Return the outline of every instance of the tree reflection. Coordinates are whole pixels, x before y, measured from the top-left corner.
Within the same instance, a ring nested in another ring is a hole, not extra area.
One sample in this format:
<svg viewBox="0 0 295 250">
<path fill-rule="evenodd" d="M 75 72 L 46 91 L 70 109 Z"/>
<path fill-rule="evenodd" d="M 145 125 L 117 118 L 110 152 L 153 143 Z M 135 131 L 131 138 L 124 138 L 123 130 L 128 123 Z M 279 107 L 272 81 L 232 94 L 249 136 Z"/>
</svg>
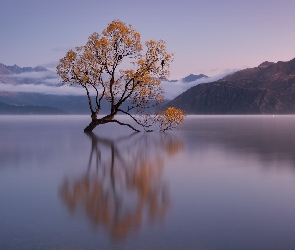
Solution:
<svg viewBox="0 0 295 250">
<path fill-rule="evenodd" d="M 101 226 L 115 239 L 124 239 L 129 233 L 137 231 L 145 221 L 154 222 L 163 219 L 170 204 L 168 187 L 162 179 L 162 175 L 165 157 L 167 156 L 171 157 L 183 150 L 183 145 L 182 141 L 175 137 L 165 134 L 148 134 L 140 135 L 137 133 L 114 140 L 98 136 L 92 133 L 87 134 L 91 140 L 92 144 L 86 173 L 78 178 L 74 179 L 65 178 L 60 189 L 60 197 L 70 212 L 79 212 L 86 213 L 91 222 L 96 226 Z"/>
</svg>

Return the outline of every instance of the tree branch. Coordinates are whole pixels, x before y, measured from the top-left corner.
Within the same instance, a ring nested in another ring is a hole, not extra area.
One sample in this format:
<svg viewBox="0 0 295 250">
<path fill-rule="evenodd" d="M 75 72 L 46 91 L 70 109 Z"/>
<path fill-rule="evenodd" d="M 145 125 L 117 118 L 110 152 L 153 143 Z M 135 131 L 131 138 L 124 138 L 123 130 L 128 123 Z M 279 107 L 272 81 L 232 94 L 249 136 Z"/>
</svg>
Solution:
<svg viewBox="0 0 295 250">
<path fill-rule="evenodd" d="M 125 87 L 121 97 L 117 104 L 118 106 L 119 107 L 122 103 L 123 101 L 121 100 L 123 100 L 128 88 L 130 83 L 133 81 L 134 83 L 134 78 L 131 78 L 125 85 Z"/>
<path fill-rule="evenodd" d="M 110 120 L 107 122 L 115 122 L 121 125 L 123 125 L 127 126 L 137 132 L 140 132 L 140 130 L 136 129 L 132 126 L 129 124 L 120 122 L 120 121 L 113 119 L 115 120 Z"/>
<path fill-rule="evenodd" d="M 144 126 L 136 119 L 134 118 L 136 117 L 134 117 L 129 113 L 121 109 L 118 109 L 118 111 L 123 113 L 129 116 L 137 123 L 142 126 Z"/>
<path fill-rule="evenodd" d="M 136 119 L 135 117 L 130 114 L 130 113 L 120 109 L 117 110 L 131 117 L 136 123 L 144 128 L 145 132 L 152 132 L 155 130 L 148 130 L 145 128 L 148 128 L 152 126 L 151 124 L 144 124 Z"/>
<path fill-rule="evenodd" d="M 92 113 L 94 113 L 91 100 L 89 92 L 87 86 L 85 84 L 81 84 L 82 87 L 86 89 L 88 100 L 90 109 Z"/>
<path fill-rule="evenodd" d="M 96 91 L 96 95 L 95 102 L 96 100 L 97 109 L 100 109 L 100 103 L 98 99 L 98 95 L 99 95 L 97 88 L 96 89 L 95 85 L 92 85 L 92 86 Z"/>
</svg>

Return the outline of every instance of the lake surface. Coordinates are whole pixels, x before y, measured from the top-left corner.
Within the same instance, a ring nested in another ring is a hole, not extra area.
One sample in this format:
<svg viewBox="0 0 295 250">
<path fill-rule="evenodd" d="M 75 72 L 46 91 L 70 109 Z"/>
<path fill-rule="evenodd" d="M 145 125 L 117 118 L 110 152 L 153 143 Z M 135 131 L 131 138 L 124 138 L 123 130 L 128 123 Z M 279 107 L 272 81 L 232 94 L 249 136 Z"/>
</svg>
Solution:
<svg viewBox="0 0 295 250">
<path fill-rule="evenodd" d="M 295 116 L 188 116 L 180 129 L 165 133 L 134 133 L 128 128 L 113 124 L 97 127 L 92 135 L 83 134 L 83 130 L 89 121 L 89 116 L 0 116 L 0 249 L 52 249 L 56 250 L 97 249 L 153 249 L 248 250 L 295 249 Z"/>
</svg>

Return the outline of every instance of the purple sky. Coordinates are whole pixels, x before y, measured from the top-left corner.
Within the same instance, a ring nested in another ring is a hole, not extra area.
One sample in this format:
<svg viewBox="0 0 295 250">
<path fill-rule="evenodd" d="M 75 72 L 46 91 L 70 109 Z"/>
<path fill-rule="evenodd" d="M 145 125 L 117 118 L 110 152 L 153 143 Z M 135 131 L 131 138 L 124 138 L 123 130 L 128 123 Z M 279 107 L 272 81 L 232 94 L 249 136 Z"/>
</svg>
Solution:
<svg viewBox="0 0 295 250">
<path fill-rule="evenodd" d="M 295 57 L 295 13 L 295 0 L 176 0 L 152 0 L 148 1 L 132 0 L 12 0 L 1 0 L 0 9 L 0 62 L 9 65 L 17 64 L 21 66 L 53 65 L 71 48 L 82 45 L 87 41 L 87 37 L 95 31 L 100 33 L 113 19 L 120 19 L 128 24 L 132 24 L 142 36 L 143 42 L 150 39 L 166 39 L 168 50 L 175 53 L 175 59 L 171 67 L 171 79 L 179 79 L 191 73 L 196 74 L 202 73 L 212 76 L 237 69 L 257 66 L 264 61 L 288 61 Z"/>
</svg>

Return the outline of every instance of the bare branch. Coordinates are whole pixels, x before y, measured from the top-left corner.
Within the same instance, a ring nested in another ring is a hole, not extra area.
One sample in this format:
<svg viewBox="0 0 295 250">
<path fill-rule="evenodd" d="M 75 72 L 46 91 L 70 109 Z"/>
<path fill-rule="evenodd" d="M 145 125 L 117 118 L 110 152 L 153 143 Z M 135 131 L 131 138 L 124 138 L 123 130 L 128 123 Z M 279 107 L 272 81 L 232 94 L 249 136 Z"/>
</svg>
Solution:
<svg viewBox="0 0 295 250">
<path fill-rule="evenodd" d="M 144 126 L 142 125 L 144 124 L 142 124 L 133 116 L 128 112 L 125 111 L 121 109 L 118 109 L 118 111 L 123 113 L 131 117 L 134 121 L 140 125 Z"/>
<path fill-rule="evenodd" d="M 92 113 L 94 113 L 91 100 L 90 95 L 90 94 L 86 85 L 87 84 L 81 84 L 83 88 L 85 88 L 87 95 L 89 106 Z"/>
<path fill-rule="evenodd" d="M 125 123 L 121 122 L 117 120 L 111 120 L 107 122 L 115 122 L 121 125 L 127 126 L 134 130 L 134 131 L 139 132 L 141 131 L 137 129 L 135 129 L 132 125 Z"/>
<path fill-rule="evenodd" d="M 96 100 L 97 109 L 100 109 L 100 103 L 98 99 L 98 97 L 99 93 L 97 87 L 96 89 L 95 85 L 93 85 L 91 86 L 95 89 L 96 93 L 95 102 Z"/>
</svg>

